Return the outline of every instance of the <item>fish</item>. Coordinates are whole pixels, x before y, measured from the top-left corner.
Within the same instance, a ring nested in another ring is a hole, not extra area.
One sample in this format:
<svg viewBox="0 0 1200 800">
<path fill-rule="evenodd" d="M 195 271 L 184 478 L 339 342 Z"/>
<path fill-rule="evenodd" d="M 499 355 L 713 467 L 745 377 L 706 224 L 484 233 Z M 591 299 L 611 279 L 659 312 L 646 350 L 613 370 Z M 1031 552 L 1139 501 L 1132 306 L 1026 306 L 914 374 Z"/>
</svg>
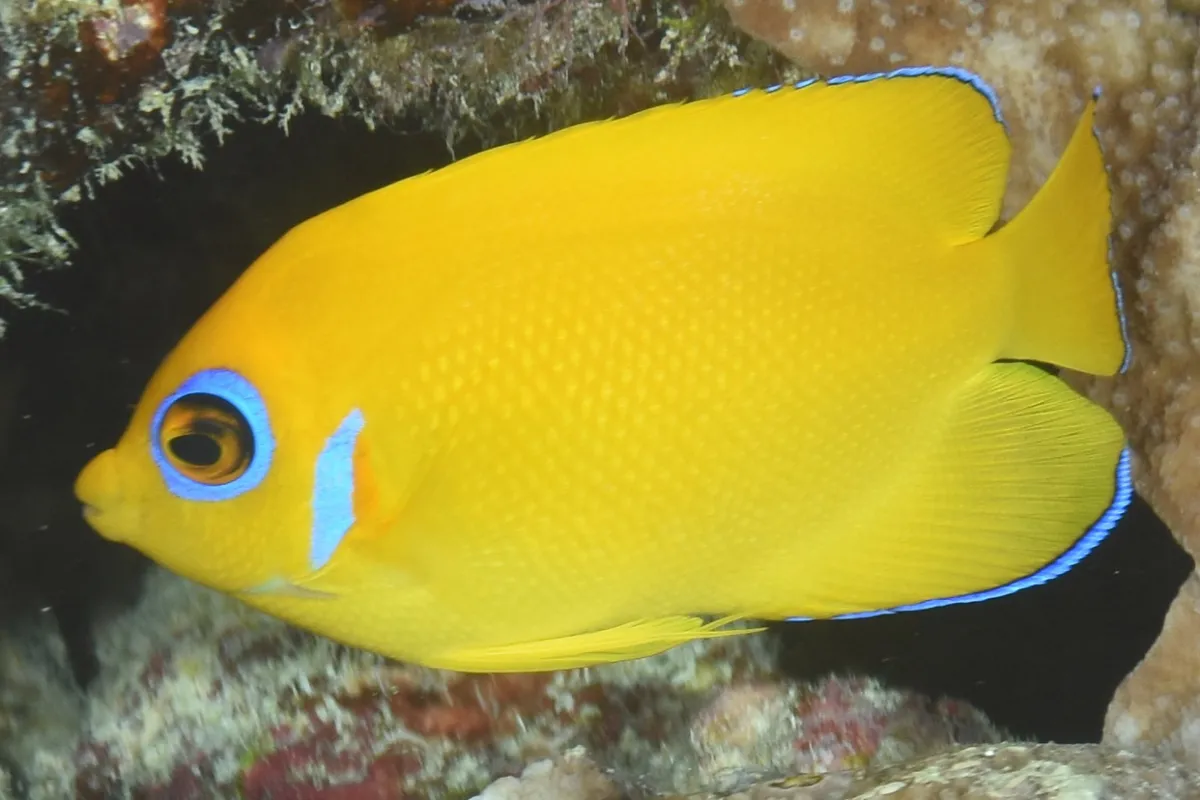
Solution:
<svg viewBox="0 0 1200 800">
<path fill-rule="evenodd" d="M 1112 532 L 1132 499 L 1129 446 L 1117 420 L 1056 376 L 1057 368 L 1108 376 L 1126 369 L 1131 354 L 1109 249 L 1112 221 L 1109 181 L 1089 99 L 1055 169 L 1024 208 L 1000 221 L 1011 148 L 997 94 L 977 75 L 957 68 L 927 67 L 809 81 L 660 106 L 495 148 L 359 196 L 298 224 L 256 259 L 180 340 L 154 372 L 116 445 L 88 462 L 74 484 L 86 521 L 103 536 L 132 546 L 171 570 L 308 630 L 397 660 L 463 672 L 527 672 L 575 668 L 648 656 L 690 641 L 756 632 L 770 621 L 849 618 L 989 600 L 1048 582 L 1070 570 Z"/>
</svg>

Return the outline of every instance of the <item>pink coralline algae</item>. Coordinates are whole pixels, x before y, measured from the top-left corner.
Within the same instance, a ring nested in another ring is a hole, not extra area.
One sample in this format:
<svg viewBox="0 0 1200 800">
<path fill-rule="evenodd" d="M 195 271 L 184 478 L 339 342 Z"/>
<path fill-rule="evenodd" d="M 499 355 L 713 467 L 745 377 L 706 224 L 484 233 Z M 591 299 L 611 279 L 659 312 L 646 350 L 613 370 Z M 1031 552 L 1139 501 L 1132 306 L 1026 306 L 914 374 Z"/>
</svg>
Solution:
<svg viewBox="0 0 1200 800">
<path fill-rule="evenodd" d="M 112 8 L 99 10 L 95 16 L 83 23 L 82 39 L 93 44 L 109 62 L 119 62 L 130 56 L 132 52 L 142 47 L 156 56 L 168 44 L 170 37 L 166 18 L 167 0 L 149 0 L 145 2 L 126 2 Z"/>
<path fill-rule="evenodd" d="M 761 780 L 772 775 L 822 775 L 897 763 L 959 743 L 999 741 L 1000 733 L 979 711 L 964 703 L 944 699 L 935 701 L 915 693 L 888 689 L 869 677 L 830 677 L 812 684 L 781 681 L 733 684 L 722 689 L 689 721 L 689 737 L 696 756 L 697 786 L 712 789 L 741 785 L 751 778 Z"/>
</svg>

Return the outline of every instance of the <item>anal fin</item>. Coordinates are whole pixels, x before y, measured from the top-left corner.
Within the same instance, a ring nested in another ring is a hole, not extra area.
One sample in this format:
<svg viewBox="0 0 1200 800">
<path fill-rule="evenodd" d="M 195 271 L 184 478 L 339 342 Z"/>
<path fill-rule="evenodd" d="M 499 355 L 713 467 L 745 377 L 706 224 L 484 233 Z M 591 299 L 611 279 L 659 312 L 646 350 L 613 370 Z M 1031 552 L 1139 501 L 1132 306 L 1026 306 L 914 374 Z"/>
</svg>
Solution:
<svg viewBox="0 0 1200 800">
<path fill-rule="evenodd" d="M 824 559 L 816 585 L 807 587 L 801 618 L 866 616 L 984 600 L 1008 594 L 1057 578 L 1089 553 L 1111 532 L 1133 498 L 1128 455 L 1121 427 L 1105 410 L 1073 391 L 1059 379 L 1025 363 L 992 363 L 960 391 L 939 438 L 909 473 L 899 479 L 879 507 L 839 533 L 835 549 L 845 557 Z"/>
<path fill-rule="evenodd" d="M 429 663 L 442 668 L 468 672 L 529 672 L 568 669 L 640 658 L 657 654 L 688 641 L 739 635 L 758 632 L 764 628 L 726 627 L 742 618 L 735 615 L 706 622 L 701 617 L 681 615 L 639 620 L 609 628 L 550 639 L 489 647 L 465 648 L 436 654 Z"/>
</svg>

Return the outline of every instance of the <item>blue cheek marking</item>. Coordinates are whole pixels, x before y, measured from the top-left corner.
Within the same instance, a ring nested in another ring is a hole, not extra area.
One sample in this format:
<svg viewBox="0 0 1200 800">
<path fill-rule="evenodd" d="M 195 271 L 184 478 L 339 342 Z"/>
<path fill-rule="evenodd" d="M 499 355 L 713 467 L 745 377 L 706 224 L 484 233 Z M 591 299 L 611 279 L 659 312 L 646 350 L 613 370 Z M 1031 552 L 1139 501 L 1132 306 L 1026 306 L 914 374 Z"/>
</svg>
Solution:
<svg viewBox="0 0 1200 800">
<path fill-rule="evenodd" d="M 202 370 L 186 380 L 160 403 L 151 420 L 150 436 L 152 457 L 169 490 L 178 498 L 195 501 L 214 502 L 232 499 L 258 486 L 269 472 L 275 448 L 275 443 L 265 402 L 259 392 L 246 378 L 228 368 Z M 231 404 L 247 421 L 254 444 L 254 454 L 245 472 L 236 479 L 222 485 L 210 485 L 198 482 L 178 472 L 162 449 L 159 432 L 164 417 L 173 403 L 183 397 L 199 393 L 213 395 Z"/>
<path fill-rule="evenodd" d="M 1129 449 L 1125 448 L 1120 455 L 1116 469 L 1114 496 L 1109 506 L 1096 522 L 1066 551 L 1056 559 L 1034 573 L 1006 584 L 986 590 L 945 598 L 937 598 L 887 609 L 855 612 L 829 617 L 840 620 L 864 618 L 909 611 L 918 611 L 950 605 L 984 601 L 1013 594 L 1021 590 L 1046 583 L 1066 573 L 1099 545 L 1116 526 L 1132 501 L 1133 485 L 1130 472 L 1131 458 Z M 810 621 L 812 617 L 792 617 L 787 621 Z"/>
<path fill-rule="evenodd" d="M 361 410 L 353 409 L 342 421 L 337 428 L 328 438 L 316 461 L 314 486 L 312 498 L 312 526 L 309 563 L 315 571 L 328 563 L 343 539 L 354 523 L 353 494 L 355 485 L 353 459 L 357 438 L 366 424 Z"/>
</svg>

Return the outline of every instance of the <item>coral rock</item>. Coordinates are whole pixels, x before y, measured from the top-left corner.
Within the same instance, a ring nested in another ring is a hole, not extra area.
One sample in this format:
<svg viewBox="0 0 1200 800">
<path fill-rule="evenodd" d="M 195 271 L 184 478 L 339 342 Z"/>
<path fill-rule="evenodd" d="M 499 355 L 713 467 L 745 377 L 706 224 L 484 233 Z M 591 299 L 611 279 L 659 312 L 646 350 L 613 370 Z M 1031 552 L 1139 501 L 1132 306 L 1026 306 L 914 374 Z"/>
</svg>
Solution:
<svg viewBox="0 0 1200 800">
<path fill-rule="evenodd" d="M 582 748 L 570 750 L 561 758 L 536 762 L 527 767 L 519 777 L 506 776 L 490 784 L 483 792 L 476 796 L 473 800 L 621 800 L 622 796 L 618 787 L 591 761 L 586 757 Z"/>
<path fill-rule="evenodd" d="M 1117 797 L 1123 800 L 1178 800 L 1199 796 L 1200 775 L 1177 764 L 1100 745 L 1008 744 L 957 748 L 890 767 L 823 774 L 803 774 L 758 782 L 732 791 L 708 791 L 672 796 L 672 800 L 1094 800 Z M 613 788 L 581 754 L 567 760 L 542 763 L 530 769 L 530 777 L 501 779 L 475 800 L 609 800 Z M 586 787 L 571 781 L 576 774 L 587 775 L 597 783 Z"/>
<path fill-rule="evenodd" d="M 1166 757 L 1181 759 L 1193 764 L 1200 762 L 1200 699 L 1197 693 L 1197 676 L 1200 671 L 1200 655 L 1195 644 L 1200 640 L 1200 576 L 1194 573 L 1185 583 L 1177 599 L 1169 611 L 1160 637 L 1135 672 L 1118 689 L 1105 719 L 1105 739 L 1116 746 L 1147 749 Z"/>
<path fill-rule="evenodd" d="M 1120 798 L 1124 800 L 1162 800 L 1195 797 L 1200 793 L 1200 776 L 1180 765 L 1103 746 L 1042 744 L 1034 745 L 1009 744 L 997 747 L 970 747 L 948 752 L 878 773 L 863 782 L 871 786 L 853 785 L 847 797 L 856 800 L 1040 800 L 1083 800 L 1087 798 Z"/>
</svg>

